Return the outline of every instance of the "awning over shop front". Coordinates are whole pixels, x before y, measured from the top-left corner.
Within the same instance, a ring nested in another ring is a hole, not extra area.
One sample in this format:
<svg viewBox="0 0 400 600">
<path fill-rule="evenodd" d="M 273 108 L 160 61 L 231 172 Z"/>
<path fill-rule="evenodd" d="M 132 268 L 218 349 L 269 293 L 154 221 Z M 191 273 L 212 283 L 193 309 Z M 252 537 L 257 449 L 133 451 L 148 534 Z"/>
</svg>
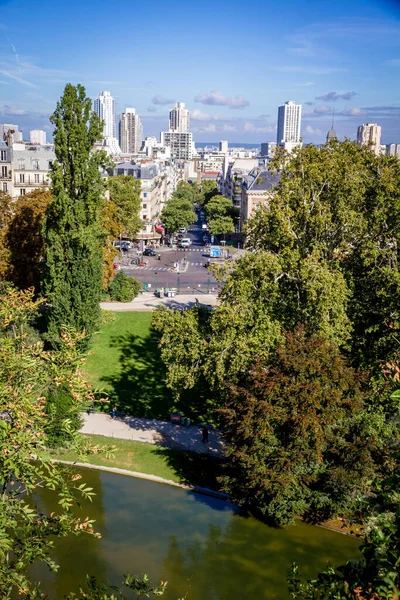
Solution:
<svg viewBox="0 0 400 600">
<path fill-rule="evenodd" d="M 135 237 L 135 241 L 145 241 L 160 240 L 161 238 L 161 234 L 156 232 L 152 232 L 150 233 L 138 233 Z"/>
</svg>

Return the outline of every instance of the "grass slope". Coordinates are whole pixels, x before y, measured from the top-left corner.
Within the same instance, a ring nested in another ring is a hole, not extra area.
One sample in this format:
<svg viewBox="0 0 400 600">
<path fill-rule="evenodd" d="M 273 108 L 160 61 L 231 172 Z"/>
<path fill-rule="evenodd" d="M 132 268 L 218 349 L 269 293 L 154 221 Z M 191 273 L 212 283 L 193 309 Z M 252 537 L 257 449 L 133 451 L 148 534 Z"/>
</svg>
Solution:
<svg viewBox="0 0 400 600">
<path fill-rule="evenodd" d="M 84 457 L 80 457 L 76 453 L 60 450 L 54 453 L 55 458 L 71 461 L 85 462 L 101 466 L 115 467 L 147 474 L 154 475 L 176 482 L 202 486 L 219 491 L 219 485 L 216 479 L 221 470 L 221 461 L 207 455 L 167 448 L 145 443 L 93 435 L 82 435 L 94 445 L 101 447 L 108 446 L 115 447 L 112 458 L 108 458 L 103 454 L 90 454 Z"/>
</svg>

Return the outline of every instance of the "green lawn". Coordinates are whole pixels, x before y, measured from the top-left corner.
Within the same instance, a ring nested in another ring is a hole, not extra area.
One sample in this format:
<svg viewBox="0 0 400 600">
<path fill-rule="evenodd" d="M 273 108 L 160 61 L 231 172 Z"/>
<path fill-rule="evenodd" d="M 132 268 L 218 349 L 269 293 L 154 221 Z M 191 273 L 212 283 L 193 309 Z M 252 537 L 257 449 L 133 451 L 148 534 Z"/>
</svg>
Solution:
<svg viewBox="0 0 400 600">
<path fill-rule="evenodd" d="M 98 446 L 114 446 L 113 458 L 108 458 L 103 454 L 90 454 L 83 458 L 74 453 L 60 450 L 54 452 L 55 458 L 72 461 L 85 462 L 101 466 L 115 467 L 157 476 L 180 483 L 191 484 L 218 490 L 219 486 L 216 479 L 221 469 L 221 461 L 207 455 L 156 446 L 151 444 L 92 435 L 83 436 Z"/>
<path fill-rule="evenodd" d="M 158 347 L 158 335 L 151 326 L 152 312 L 127 312 L 125 313 L 115 313 L 116 318 L 114 322 L 102 324 L 99 333 L 93 336 L 87 361 L 84 368 L 86 376 L 95 389 L 107 393 L 110 399 L 110 403 L 116 403 L 119 409 L 136 416 L 140 416 L 166 418 L 173 407 L 170 390 L 165 387 L 165 370 Z"/>
<path fill-rule="evenodd" d="M 214 404 L 202 394 L 202 390 L 185 390 L 179 400 L 175 399 L 171 390 L 165 386 L 166 370 L 158 347 L 159 335 L 152 327 L 152 312 L 124 312 L 115 314 L 115 321 L 102 324 L 98 333 L 93 336 L 84 370 L 87 378 L 97 392 L 101 392 L 109 397 L 109 404 L 99 404 L 97 408 L 107 411 L 115 404 L 122 411 L 133 416 L 168 419 L 171 412 L 178 411 L 198 423 L 206 421 L 215 424 Z"/>
</svg>

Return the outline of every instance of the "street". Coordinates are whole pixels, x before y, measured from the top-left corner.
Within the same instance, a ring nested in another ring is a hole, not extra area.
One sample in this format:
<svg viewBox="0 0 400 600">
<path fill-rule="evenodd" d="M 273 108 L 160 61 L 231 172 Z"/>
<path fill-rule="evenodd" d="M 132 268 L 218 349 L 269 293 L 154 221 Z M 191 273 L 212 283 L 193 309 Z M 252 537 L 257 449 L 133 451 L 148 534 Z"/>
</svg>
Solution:
<svg viewBox="0 0 400 600">
<path fill-rule="evenodd" d="M 215 292 L 220 288 L 211 272 L 204 266 L 209 258 L 209 249 L 203 246 L 201 222 L 199 220 L 190 226 L 185 236 L 191 239 L 192 243 L 189 249 L 173 249 L 162 247 L 156 251 L 161 254 L 161 258 L 146 256 L 147 266 L 125 265 L 123 260 L 121 265 L 126 274 L 133 276 L 143 283 L 151 284 L 152 288 L 163 287 L 174 287 L 185 293 L 206 292 L 210 291 Z M 179 273 L 173 266 L 179 261 Z"/>
</svg>

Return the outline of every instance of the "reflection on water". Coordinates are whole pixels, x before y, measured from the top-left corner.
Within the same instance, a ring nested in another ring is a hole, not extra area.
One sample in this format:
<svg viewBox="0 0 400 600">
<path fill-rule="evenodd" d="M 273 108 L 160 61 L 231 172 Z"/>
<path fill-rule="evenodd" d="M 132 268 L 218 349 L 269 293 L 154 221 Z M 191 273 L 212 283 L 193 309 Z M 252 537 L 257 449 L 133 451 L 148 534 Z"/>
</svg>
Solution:
<svg viewBox="0 0 400 600">
<path fill-rule="evenodd" d="M 35 578 L 43 582 L 43 586 L 51 598 L 60 600 L 67 591 L 76 591 L 79 584 L 83 584 L 87 573 L 96 575 L 99 580 L 107 580 L 114 584 L 120 584 L 124 573 L 148 573 L 154 584 L 161 579 L 169 581 L 165 600 L 176 600 L 186 595 L 189 600 L 227 600 L 288 598 L 285 579 L 286 571 L 292 561 L 299 563 L 305 576 L 315 575 L 327 562 L 340 563 L 357 555 L 358 542 L 353 538 L 301 523 L 283 530 L 270 528 L 254 519 L 241 516 L 236 508 L 222 501 L 159 484 L 104 472 L 84 470 L 84 480 L 98 492 L 93 503 L 85 503 L 81 513 L 97 520 L 97 529 L 103 535 L 101 540 L 88 537 L 70 537 L 56 541 L 55 559 L 61 565 L 58 574 L 50 574 L 43 568 L 35 570 Z M 51 509 L 50 496 L 43 494 L 40 499 L 47 510 Z"/>
</svg>

